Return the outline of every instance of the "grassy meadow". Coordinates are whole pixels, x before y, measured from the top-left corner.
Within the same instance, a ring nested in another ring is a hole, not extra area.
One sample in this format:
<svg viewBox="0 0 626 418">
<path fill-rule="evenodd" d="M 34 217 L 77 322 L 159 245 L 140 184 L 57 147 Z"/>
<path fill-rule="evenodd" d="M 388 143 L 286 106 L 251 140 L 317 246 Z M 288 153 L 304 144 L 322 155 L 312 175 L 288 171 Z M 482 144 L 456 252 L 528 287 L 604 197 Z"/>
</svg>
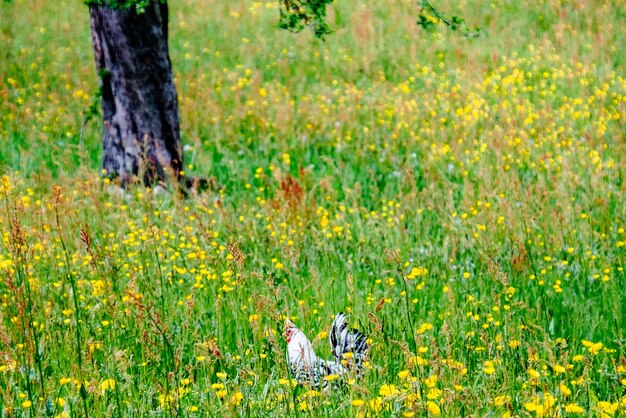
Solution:
<svg viewBox="0 0 626 418">
<path fill-rule="evenodd" d="M 224 187 L 184 200 L 136 186 L 118 194 L 100 174 L 100 120 L 86 118 L 97 89 L 87 7 L 78 1 L 13 0 L 0 5 L 0 417 L 51 417 L 362 416 L 491 416 L 495 417 L 614 416 L 626 414 L 626 184 L 626 5 L 619 1 L 496 0 L 433 3 L 481 28 L 481 37 L 469 41 L 437 24 L 431 33 L 416 26 L 418 2 L 405 0 L 335 1 L 328 21 L 335 32 L 323 43 L 307 32 L 296 35 L 276 29 L 278 2 L 170 0 L 170 49 L 179 95 L 186 173 L 214 178 Z M 350 312 L 352 322 L 370 338 L 371 351 L 365 375 L 329 382 L 336 388 L 324 392 L 292 384 L 281 327 L 288 316 L 310 337 L 319 354 L 329 358 L 327 334 L 335 312 Z"/>
</svg>

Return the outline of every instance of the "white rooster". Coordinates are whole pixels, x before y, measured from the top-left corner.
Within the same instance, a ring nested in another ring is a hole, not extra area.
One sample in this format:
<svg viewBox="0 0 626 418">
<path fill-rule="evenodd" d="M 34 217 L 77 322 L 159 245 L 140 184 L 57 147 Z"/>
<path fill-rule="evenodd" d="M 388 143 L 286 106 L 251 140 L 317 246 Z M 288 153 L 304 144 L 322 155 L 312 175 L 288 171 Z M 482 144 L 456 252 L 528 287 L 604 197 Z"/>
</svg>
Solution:
<svg viewBox="0 0 626 418">
<path fill-rule="evenodd" d="M 355 329 L 349 329 L 346 314 L 338 313 L 334 319 L 329 337 L 330 346 L 334 359 L 330 360 L 319 359 L 314 351 L 311 343 L 304 333 L 289 320 L 285 321 L 285 335 L 288 345 L 288 357 L 293 375 L 299 383 L 309 383 L 314 387 L 327 386 L 328 380 L 324 378 L 331 375 L 343 376 L 350 371 L 357 375 L 361 374 L 362 362 L 366 359 L 369 347 L 364 334 Z"/>
</svg>

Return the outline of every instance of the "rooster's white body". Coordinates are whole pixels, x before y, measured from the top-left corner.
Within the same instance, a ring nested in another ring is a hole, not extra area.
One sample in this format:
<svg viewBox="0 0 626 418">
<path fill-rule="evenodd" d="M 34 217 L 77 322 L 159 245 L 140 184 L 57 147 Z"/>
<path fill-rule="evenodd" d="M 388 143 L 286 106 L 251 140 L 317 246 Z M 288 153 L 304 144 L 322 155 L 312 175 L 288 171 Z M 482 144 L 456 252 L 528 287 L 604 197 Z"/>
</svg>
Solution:
<svg viewBox="0 0 626 418">
<path fill-rule="evenodd" d="M 285 330 L 288 345 L 287 349 L 289 360 L 293 375 L 299 383 L 309 383 L 315 387 L 322 386 L 326 387 L 328 380 L 323 378 L 330 375 L 342 376 L 352 371 L 356 375 L 360 374 L 363 361 L 366 359 L 368 348 L 365 336 L 357 330 L 348 328 L 347 319 L 343 313 L 338 313 L 334 320 L 329 337 L 330 346 L 334 359 L 330 360 L 319 359 L 315 354 L 312 344 L 303 332 L 290 321 L 286 321 Z"/>
<path fill-rule="evenodd" d="M 297 365 L 300 367 L 305 368 L 309 367 L 318 361 L 311 343 L 302 331 L 295 327 L 295 325 L 289 321 L 287 327 L 291 326 L 291 333 L 287 336 L 288 346 L 288 356 L 292 365 Z"/>
</svg>

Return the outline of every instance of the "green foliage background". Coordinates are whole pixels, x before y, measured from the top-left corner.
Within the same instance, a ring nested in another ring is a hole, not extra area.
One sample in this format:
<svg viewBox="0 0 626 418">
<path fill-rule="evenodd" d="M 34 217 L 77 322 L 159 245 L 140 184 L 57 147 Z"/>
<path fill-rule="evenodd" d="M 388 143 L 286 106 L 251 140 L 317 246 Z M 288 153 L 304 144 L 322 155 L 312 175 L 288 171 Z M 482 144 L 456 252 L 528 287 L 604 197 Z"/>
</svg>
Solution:
<svg viewBox="0 0 626 418">
<path fill-rule="evenodd" d="M 95 99 L 96 81 L 86 8 L 69 1 L 17 1 L 0 4 L 0 170 L 2 174 L 0 323 L 0 409 L 7 415 L 81 415 L 85 405 L 91 415 L 275 415 L 352 416 L 358 414 L 462 416 L 568 414 L 623 410 L 625 359 L 624 341 L 625 151 L 624 8 L 617 2 L 510 1 L 437 3 L 438 8 L 481 28 L 481 36 L 469 42 L 434 19 L 431 33 L 418 27 L 419 5 L 411 1 L 336 2 L 329 10 L 327 22 L 334 33 L 321 43 L 310 30 L 295 36 L 277 28 L 279 2 L 171 1 L 171 53 L 178 87 L 187 173 L 217 178 L 224 188 L 185 201 L 139 188 L 122 193 L 100 178 L 100 125 L 95 120 L 80 128 Z M 289 315 L 313 339 L 320 354 L 329 354 L 323 333 L 338 310 L 350 310 L 353 322 L 372 338 L 371 371 L 345 390 L 320 393 L 290 387 L 281 330 L 283 317 Z M 419 266 L 429 273 L 405 280 Z"/>
</svg>

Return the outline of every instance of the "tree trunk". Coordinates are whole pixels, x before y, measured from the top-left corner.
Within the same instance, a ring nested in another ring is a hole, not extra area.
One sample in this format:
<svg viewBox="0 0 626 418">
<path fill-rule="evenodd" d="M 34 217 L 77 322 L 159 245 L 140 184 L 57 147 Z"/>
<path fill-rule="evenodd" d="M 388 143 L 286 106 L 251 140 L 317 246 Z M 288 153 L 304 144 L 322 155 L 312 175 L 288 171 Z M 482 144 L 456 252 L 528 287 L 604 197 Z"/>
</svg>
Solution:
<svg viewBox="0 0 626 418">
<path fill-rule="evenodd" d="M 101 99 L 103 122 L 103 168 L 107 176 L 120 178 L 123 186 L 135 177 L 140 176 L 146 186 L 162 181 L 169 180 L 177 183 L 181 180 L 182 154 L 177 98 L 168 49 L 168 7 L 166 2 L 151 1 L 140 14 L 133 7 L 127 10 L 117 9 L 104 5 L 90 4 L 91 27 L 96 65 L 101 81 Z"/>
</svg>

